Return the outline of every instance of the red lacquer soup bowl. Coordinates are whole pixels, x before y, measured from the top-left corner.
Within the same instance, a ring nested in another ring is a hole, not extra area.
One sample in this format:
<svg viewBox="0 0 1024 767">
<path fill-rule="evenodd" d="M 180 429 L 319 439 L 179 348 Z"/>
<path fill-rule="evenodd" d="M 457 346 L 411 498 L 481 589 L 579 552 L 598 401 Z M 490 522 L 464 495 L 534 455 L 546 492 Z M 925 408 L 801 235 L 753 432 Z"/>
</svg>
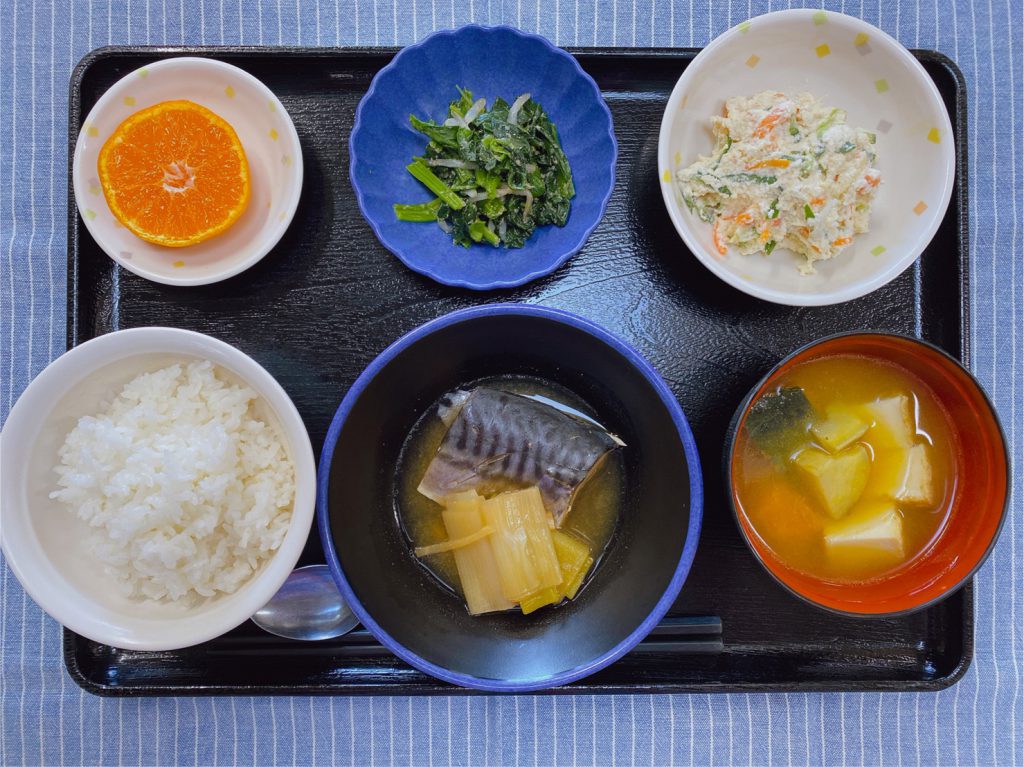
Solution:
<svg viewBox="0 0 1024 767">
<path fill-rule="evenodd" d="M 730 503 L 745 542 L 768 572 L 786 589 L 816 606 L 846 615 L 866 617 L 890 616 L 919 610 L 947 596 L 968 582 L 991 552 L 1007 514 L 1009 481 L 1008 456 L 1005 439 L 994 408 L 978 382 L 960 363 L 936 347 L 912 338 L 881 333 L 856 333 L 830 337 L 801 348 L 779 363 L 748 395 L 735 413 L 725 451 L 724 466 Z M 806 572 L 781 558 L 758 531 L 738 489 L 743 435 L 751 407 L 766 393 L 776 391 L 788 372 L 809 362 L 837 356 L 861 358 L 899 368 L 924 391 L 942 414 L 950 431 L 951 446 L 945 520 L 924 548 L 897 568 L 862 580 L 834 579 Z"/>
</svg>

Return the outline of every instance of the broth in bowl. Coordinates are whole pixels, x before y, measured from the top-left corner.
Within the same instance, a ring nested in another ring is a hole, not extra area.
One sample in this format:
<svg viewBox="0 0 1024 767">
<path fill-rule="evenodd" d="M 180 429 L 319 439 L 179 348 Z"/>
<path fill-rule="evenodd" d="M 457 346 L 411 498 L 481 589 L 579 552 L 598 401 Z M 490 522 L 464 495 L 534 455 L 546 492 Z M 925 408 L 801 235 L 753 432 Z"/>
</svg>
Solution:
<svg viewBox="0 0 1024 767">
<path fill-rule="evenodd" d="M 753 390 L 739 407 L 725 457 L 730 502 L 747 545 L 772 577 L 795 594 L 820 607 L 851 616 L 890 616 L 918 610 L 950 595 L 967 582 L 991 551 L 1007 511 L 1007 448 L 993 407 L 969 372 L 943 350 L 913 338 L 882 333 L 848 333 L 827 338 L 799 349 L 779 363 Z"/>
<path fill-rule="evenodd" d="M 949 514 L 959 451 L 946 413 L 932 390 L 922 381 L 895 365 L 855 355 L 839 355 L 805 362 L 790 369 L 752 406 L 745 428 L 738 437 L 734 467 L 735 500 L 766 546 L 780 559 L 805 574 L 835 582 L 856 582 L 883 576 L 907 564 L 925 552 L 941 530 Z"/>
</svg>

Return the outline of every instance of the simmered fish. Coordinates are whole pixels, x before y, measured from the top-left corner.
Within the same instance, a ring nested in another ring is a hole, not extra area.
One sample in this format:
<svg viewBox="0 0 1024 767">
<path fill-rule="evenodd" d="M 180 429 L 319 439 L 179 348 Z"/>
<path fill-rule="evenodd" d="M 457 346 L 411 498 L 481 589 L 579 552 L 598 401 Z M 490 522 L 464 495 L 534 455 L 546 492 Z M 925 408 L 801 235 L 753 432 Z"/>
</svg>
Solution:
<svg viewBox="0 0 1024 767">
<path fill-rule="evenodd" d="M 449 429 L 418 487 L 419 492 L 436 502 L 454 493 L 470 490 L 489 495 L 515 487 L 538 486 L 546 509 L 559 527 L 569 509 L 574 495 L 608 453 L 624 443 L 594 422 L 567 413 L 535 399 L 486 387 L 480 387 L 470 391 L 458 390 L 441 401 L 438 414 Z"/>
</svg>

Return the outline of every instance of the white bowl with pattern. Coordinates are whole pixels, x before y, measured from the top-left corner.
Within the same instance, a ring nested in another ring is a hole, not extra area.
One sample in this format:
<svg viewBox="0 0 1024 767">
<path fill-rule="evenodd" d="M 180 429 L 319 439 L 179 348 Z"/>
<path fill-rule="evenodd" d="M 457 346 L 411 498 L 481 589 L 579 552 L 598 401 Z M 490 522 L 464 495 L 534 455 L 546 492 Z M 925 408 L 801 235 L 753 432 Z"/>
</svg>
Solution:
<svg viewBox="0 0 1024 767">
<path fill-rule="evenodd" d="M 75 146 L 72 171 L 74 194 L 82 220 L 100 248 L 124 268 L 144 278 L 164 284 L 186 286 L 212 283 L 234 276 L 258 262 L 277 244 L 292 220 L 300 198 L 303 176 L 301 145 L 292 120 L 275 94 L 255 77 L 237 67 L 215 59 L 184 57 L 160 60 L 127 74 L 102 95 L 84 121 Z M 252 194 L 245 212 L 228 230 L 204 242 L 181 248 L 163 247 L 138 238 L 116 220 L 106 202 L 98 178 L 98 155 L 105 141 L 124 120 L 137 111 L 161 102 L 185 98 L 206 107 L 230 123 L 241 141 L 249 163 Z"/>
<path fill-rule="evenodd" d="M 697 55 L 677 82 L 666 107 L 659 136 L 658 179 L 670 217 L 687 247 L 711 271 L 732 286 L 751 295 L 775 303 L 806 306 L 834 304 L 858 298 L 890 282 L 908 268 L 928 246 L 942 221 L 953 191 L 955 164 L 954 132 L 940 94 L 921 64 L 901 44 L 871 24 L 842 14 L 812 9 L 794 9 L 755 17 L 728 30 Z M 870 231 L 856 237 L 852 245 L 830 260 L 815 262 L 816 274 L 805 276 L 796 271 L 802 257 L 780 247 L 770 255 L 741 255 L 733 249 L 721 257 L 713 246 L 711 226 L 684 208 L 674 174 L 713 149 L 709 117 L 721 114 L 727 97 L 752 95 L 765 90 L 812 93 L 821 103 L 847 111 L 847 123 L 877 133 L 877 162 L 883 180 L 872 206 Z"/>
</svg>

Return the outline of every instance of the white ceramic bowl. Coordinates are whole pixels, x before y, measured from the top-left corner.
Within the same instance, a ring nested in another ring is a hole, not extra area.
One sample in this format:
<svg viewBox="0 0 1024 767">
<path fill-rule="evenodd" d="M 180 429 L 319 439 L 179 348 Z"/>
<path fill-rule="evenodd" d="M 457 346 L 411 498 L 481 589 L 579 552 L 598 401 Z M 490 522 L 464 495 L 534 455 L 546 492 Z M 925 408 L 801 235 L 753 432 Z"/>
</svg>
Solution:
<svg viewBox="0 0 1024 767">
<path fill-rule="evenodd" d="M 220 281 L 251 267 L 272 249 L 290 225 L 299 201 L 303 178 L 302 148 L 293 124 L 281 102 L 263 83 L 241 69 L 214 59 L 183 57 L 162 60 L 133 71 L 114 84 L 97 102 L 84 122 L 75 146 L 72 175 L 76 202 L 85 225 L 100 247 L 121 266 L 147 279 L 170 285 L 198 285 Z M 251 175 L 251 198 L 241 218 L 221 234 L 197 245 L 171 249 L 144 241 L 122 226 L 112 215 L 99 184 L 97 166 L 100 149 L 112 133 L 130 115 L 153 104 L 174 99 L 188 99 L 214 111 L 234 127 L 246 153 Z"/>
<path fill-rule="evenodd" d="M 851 300 L 887 284 L 912 264 L 932 239 L 948 206 L 953 186 L 955 165 L 954 134 L 939 92 L 925 70 L 902 45 L 871 24 L 837 13 L 802 8 L 755 17 L 725 32 L 697 55 L 681 76 L 669 99 L 659 133 L 658 170 L 663 196 L 671 218 L 686 245 L 705 266 L 730 285 L 758 298 L 788 305 L 825 305 Z M 713 248 L 711 227 L 684 208 L 673 179 L 677 169 L 687 166 L 713 148 L 709 117 L 721 114 L 726 98 L 770 90 L 789 92 L 808 91 L 825 104 L 846 109 L 849 124 L 877 133 L 877 164 L 883 179 L 872 208 L 870 231 L 856 237 L 853 244 L 834 259 L 815 263 L 817 274 L 805 277 L 797 272 L 798 255 L 780 248 L 768 256 L 742 256 L 732 250 L 723 258 Z"/>
<path fill-rule="evenodd" d="M 13 408 L 0 436 L 0 542 L 9 565 L 30 596 L 54 618 L 77 633 L 104 644 L 139 650 L 170 650 L 193 645 L 217 637 L 245 621 L 275 594 L 295 565 L 308 538 L 315 506 L 315 464 L 308 433 L 293 403 L 272 376 L 249 356 L 222 341 L 195 332 L 163 327 L 147 327 L 116 332 L 93 339 L 65 353 L 34 379 Z M 196 358 L 209 360 L 259 393 L 258 413 L 278 430 L 295 468 L 296 490 L 290 526 L 278 551 L 236 593 L 212 597 L 195 606 L 129 599 L 121 594 L 96 558 L 83 545 L 88 527 L 63 504 L 48 497 L 57 487 L 55 469 L 61 444 L 82 415 L 93 414 L 137 374 Z"/>
</svg>

